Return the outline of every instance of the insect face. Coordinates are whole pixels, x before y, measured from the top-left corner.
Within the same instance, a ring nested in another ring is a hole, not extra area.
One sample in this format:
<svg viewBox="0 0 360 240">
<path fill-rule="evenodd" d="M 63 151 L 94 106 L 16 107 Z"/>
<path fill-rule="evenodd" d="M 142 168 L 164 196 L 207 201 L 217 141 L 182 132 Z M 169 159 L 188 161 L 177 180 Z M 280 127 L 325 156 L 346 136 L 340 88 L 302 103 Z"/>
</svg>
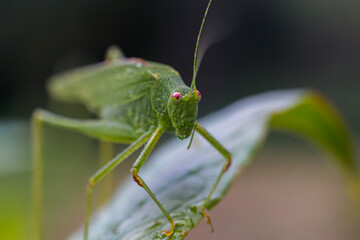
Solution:
<svg viewBox="0 0 360 240">
<path fill-rule="evenodd" d="M 167 105 L 168 112 L 173 126 L 176 130 L 176 134 L 179 139 L 185 139 L 189 137 L 194 127 L 198 111 L 198 98 L 190 97 L 190 94 L 188 94 L 188 91 L 182 90 L 174 90 L 170 95 Z"/>
</svg>

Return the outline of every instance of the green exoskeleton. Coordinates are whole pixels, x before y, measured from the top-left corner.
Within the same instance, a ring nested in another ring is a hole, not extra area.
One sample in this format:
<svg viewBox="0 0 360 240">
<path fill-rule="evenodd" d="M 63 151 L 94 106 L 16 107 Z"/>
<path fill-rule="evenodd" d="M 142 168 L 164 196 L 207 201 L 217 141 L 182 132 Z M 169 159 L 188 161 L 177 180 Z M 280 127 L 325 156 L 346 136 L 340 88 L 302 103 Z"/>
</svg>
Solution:
<svg viewBox="0 0 360 240">
<path fill-rule="evenodd" d="M 33 128 L 34 196 L 34 240 L 41 240 L 42 162 L 42 148 L 43 143 L 42 134 L 42 125 L 46 124 L 79 132 L 102 141 L 130 144 L 128 147 L 90 177 L 88 185 L 87 211 L 84 230 L 84 240 L 88 239 L 89 220 L 91 212 L 93 187 L 119 164 L 135 151 L 145 144 L 144 148 L 131 169 L 132 177 L 137 184 L 145 189 L 158 206 L 170 223 L 170 228 L 161 233 L 168 236 L 172 235 L 176 223 L 148 187 L 138 173 L 161 136 L 164 132 L 175 133 L 178 138 L 182 140 L 187 138 L 197 131 L 226 158 L 222 169 L 203 205 L 202 210 L 203 215 L 211 222 L 206 212 L 206 206 L 219 181 L 230 165 L 231 161 L 231 154 L 197 122 L 198 106 L 201 96 L 195 85 L 195 80 L 198 67 L 196 58 L 199 40 L 203 26 L 211 1 L 210 0 L 206 9 L 197 40 L 194 57 L 194 69 L 191 87 L 185 85 L 178 72 L 169 66 L 136 58 L 125 58 L 119 49 L 113 47 L 109 49 L 104 62 L 72 71 L 52 77 L 49 84 L 50 94 L 57 99 L 62 100 L 82 103 L 100 119 L 82 120 L 63 117 L 41 109 L 34 111 L 32 120 Z"/>
</svg>

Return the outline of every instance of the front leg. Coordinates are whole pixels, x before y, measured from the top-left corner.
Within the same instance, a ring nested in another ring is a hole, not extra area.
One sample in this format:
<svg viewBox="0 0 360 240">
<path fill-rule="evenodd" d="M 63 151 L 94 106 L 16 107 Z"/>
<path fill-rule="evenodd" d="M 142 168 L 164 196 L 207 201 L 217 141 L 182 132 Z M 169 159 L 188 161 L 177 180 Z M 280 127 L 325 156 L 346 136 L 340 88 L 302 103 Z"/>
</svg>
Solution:
<svg viewBox="0 0 360 240">
<path fill-rule="evenodd" d="M 93 195 L 93 189 L 94 185 L 100 181 L 118 165 L 129 156 L 143 145 L 150 137 L 152 133 L 153 132 L 149 132 L 144 134 L 139 138 L 139 139 L 134 142 L 104 166 L 95 173 L 89 180 L 88 186 L 87 209 L 85 224 L 84 233 L 84 240 L 87 240 L 88 238 L 89 221 L 91 216 L 92 201 Z"/>
<path fill-rule="evenodd" d="M 201 134 L 212 146 L 216 149 L 226 158 L 226 162 L 223 166 L 219 175 L 214 184 L 201 209 L 202 213 L 207 220 L 207 223 L 210 224 L 211 229 L 213 232 L 213 226 L 212 226 L 210 218 L 206 211 L 206 207 L 212 195 L 216 188 L 224 173 L 227 171 L 231 164 L 231 154 L 209 133 L 198 123 L 196 123 L 195 126 L 195 130 Z"/>
<path fill-rule="evenodd" d="M 174 221 L 170 216 L 169 214 L 162 205 L 149 188 L 143 180 L 138 174 L 139 171 L 146 160 L 158 141 L 160 137 L 163 133 L 166 130 L 160 126 L 154 133 L 151 138 L 146 145 L 138 158 L 134 164 L 131 170 L 133 177 L 134 181 L 141 187 L 145 189 L 146 191 L 156 203 L 170 223 L 170 229 L 168 230 L 162 231 L 161 235 L 171 236 L 173 232 L 175 226 Z"/>
</svg>

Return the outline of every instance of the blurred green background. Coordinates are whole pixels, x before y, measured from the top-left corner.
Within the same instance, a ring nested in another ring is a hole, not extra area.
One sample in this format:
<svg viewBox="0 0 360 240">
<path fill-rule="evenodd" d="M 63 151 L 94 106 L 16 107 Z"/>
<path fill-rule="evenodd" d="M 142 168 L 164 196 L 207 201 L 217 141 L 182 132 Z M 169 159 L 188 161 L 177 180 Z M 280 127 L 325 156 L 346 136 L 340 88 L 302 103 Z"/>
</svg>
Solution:
<svg viewBox="0 0 360 240">
<path fill-rule="evenodd" d="M 30 210 L 31 178 L 29 119 L 32 111 L 37 107 L 47 108 L 54 112 L 73 117 L 93 117 L 83 106 L 55 102 L 48 97 L 45 86 L 48 77 L 57 72 L 86 64 L 102 61 L 107 47 L 113 44 L 119 45 L 127 56 L 133 56 L 169 64 L 179 71 L 186 83 L 190 83 L 194 48 L 199 26 L 207 1 L 203 0 L 166 0 L 66 1 L 38 1 L 4 0 L 0 3 L 0 225 L 1 239 L 28 239 L 31 223 Z M 204 49 L 209 46 L 199 71 L 197 85 L 203 96 L 199 106 L 200 117 L 218 109 L 240 98 L 267 90 L 306 87 L 318 89 L 336 104 L 350 125 L 356 145 L 360 130 L 360 14 L 360 2 L 351 0 L 276 1 L 224 0 L 214 0 L 203 35 L 200 47 Z M 359 221 L 343 190 L 339 173 L 314 147 L 298 138 L 283 134 L 271 134 L 268 142 L 257 158 L 256 163 L 241 175 L 226 199 L 212 211 L 216 234 L 208 234 L 208 226 L 202 226 L 189 233 L 189 239 L 222 239 L 229 234 L 227 239 L 277 239 L 360 239 Z M 86 179 L 97 169 L 98 142 L 74 133 L 46 127 L 45 132 L 45 152 L 46 160 L 45 183 L 45 239 L 63 239 L 81 224 L 84 218 Z M 128 160 L 117 170 L 116 185 L 123 179 L 131 177 L 127 174 L 133 160 Z M 120 151 L 123 146 L 117 146 L 116 151 Z"/>
</svg>

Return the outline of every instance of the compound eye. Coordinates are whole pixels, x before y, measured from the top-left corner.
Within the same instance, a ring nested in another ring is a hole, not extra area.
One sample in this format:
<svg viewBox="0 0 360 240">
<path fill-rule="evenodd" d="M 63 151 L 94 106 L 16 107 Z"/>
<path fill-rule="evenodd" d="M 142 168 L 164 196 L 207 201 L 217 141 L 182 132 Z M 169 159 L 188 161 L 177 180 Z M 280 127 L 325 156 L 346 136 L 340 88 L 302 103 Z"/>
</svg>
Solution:
<svg viewBox="0 0 360 240">
<path fill-rule="evenodd" d="M 172 98 L 173 102 L 177 104 L 180 103 L 181 99 L 181 93 L 180 92 L 176 92 L 172 94 Z"/>
<path fill-rule="evenodd" d="M 197 89 L 197 102 L 200 102 L 201 98 L 201 94 Z"/>
</svg>

